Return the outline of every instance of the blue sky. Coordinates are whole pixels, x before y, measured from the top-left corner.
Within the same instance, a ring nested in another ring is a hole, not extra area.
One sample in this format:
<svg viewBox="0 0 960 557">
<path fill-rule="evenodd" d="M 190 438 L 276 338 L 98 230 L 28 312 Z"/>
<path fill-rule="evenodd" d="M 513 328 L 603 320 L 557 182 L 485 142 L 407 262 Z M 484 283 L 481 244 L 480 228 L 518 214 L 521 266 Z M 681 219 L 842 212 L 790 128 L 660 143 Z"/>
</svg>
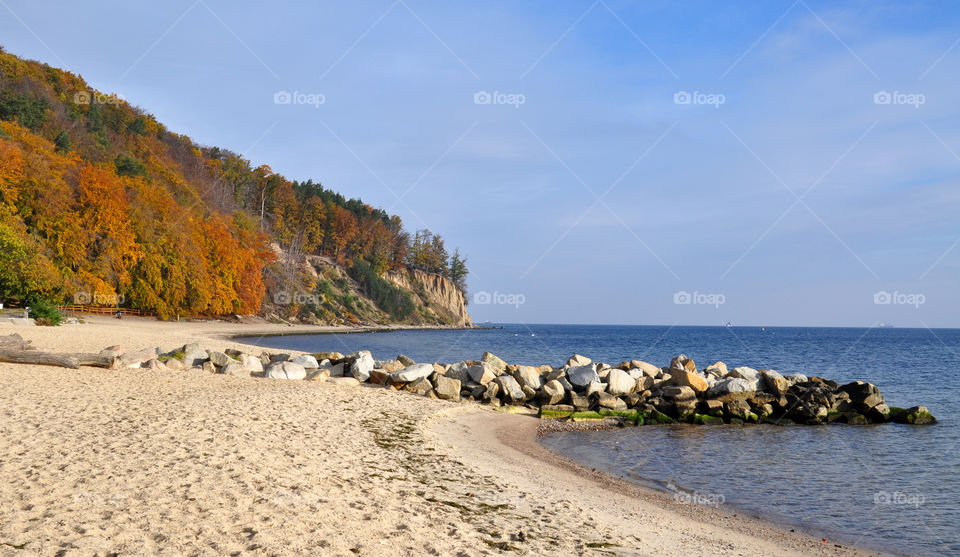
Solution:
<svg viewBox="0 0 960 557">
<path fill-rule="evenodd" d="M 200 143 L 228 147 L 293 179 L 311 179 L 401 215 L 409 229 L 428 227 L 469 256 L 471 294 L 489 293 L 492 303 L 471 303 L 474 320 L 538 323 L 734 324 L 958 327 L 960 255 L 960 135 L 957 99 L 960 58 L 960 10 L 943 2 L 641 2 L 426 2 L 418 0 L 363 2 L 230 2 L 214 0 L 63 3 L 1 0 L 0 43 L 10 52 L 74 71 L 103 91 L 118 93 Z M 322 105 L 274 103 L 278 92 L 324 95 Z M 476 104 L 476 93 L 499 93 L 490 104 Z"/>
</svg>

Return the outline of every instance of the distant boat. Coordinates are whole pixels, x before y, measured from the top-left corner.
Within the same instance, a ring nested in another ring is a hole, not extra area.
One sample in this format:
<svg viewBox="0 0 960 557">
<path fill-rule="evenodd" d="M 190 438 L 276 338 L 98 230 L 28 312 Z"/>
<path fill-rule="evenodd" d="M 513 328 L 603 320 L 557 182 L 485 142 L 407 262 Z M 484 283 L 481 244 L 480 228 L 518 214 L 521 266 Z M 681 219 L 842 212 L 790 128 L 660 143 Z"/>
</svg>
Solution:
<svg viewBox="0 0 960 557">
<path fill-rule="evenodd" d="M 733 327 L 732 323 L 728 321 L 725 325 L 727 327 Z"/>
</svg>

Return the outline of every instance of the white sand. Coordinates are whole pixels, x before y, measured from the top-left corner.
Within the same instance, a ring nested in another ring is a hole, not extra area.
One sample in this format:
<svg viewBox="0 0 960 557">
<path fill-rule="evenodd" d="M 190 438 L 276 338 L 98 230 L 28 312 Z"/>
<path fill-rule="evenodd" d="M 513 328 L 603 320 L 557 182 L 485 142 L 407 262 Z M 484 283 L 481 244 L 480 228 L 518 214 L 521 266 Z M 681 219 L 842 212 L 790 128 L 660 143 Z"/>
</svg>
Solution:
<svg viewBox="0 0 960 557">
<path fill-rule="evenodd" d="M 533 441 L 536 420 L 493 412 L 477 405 L 441 402 L 378 387 L 347 387 L 324 383 L 238 378 L 194 372 L 153 372 L 145 370 L 66 369 L 0 363 L 0 555 L 164 554 L 451 555 L 495 554 L 511 548 L 522 554 L 711 555 L 849 555 L 858 553 L 720 510 L 675 504 L 663 495 L 624 486 L 552 456 Z M 0 326 L 0 335 L 18 332 L 40 349 L 95 352 L 114 343 L 131 350 L 158 345 L 167 350 L 197 340 L 206 348 L 244 347 L 224 339 L 224 335 L 288 329 L 284 327 L 206 323 L 163 323 L 150 320 L 99 318 L 87 324 L 53 328 Z"/>
</svg>

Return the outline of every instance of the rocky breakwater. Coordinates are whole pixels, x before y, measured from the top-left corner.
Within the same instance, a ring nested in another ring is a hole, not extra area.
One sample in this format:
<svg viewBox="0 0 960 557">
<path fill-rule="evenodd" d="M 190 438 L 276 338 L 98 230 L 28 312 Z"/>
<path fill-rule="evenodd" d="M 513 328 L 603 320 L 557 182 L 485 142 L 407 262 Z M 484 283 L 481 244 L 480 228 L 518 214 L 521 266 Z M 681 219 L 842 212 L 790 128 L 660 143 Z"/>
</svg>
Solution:
<svg viewBox="0 0 960 557">
<path fill-rule="evenodd" d="M 611 366 L 575 354 L 561 367 L 513 365 L 488 352 L 477 361 L 462 361 L 451 364 L 418 363 L 402 355 L 392 360 L 375 360 L 369 350 L 345 354 L 331 352 L 303 355 L 261 353 L 254 355 L 235 350 L 222 352 L 203 350 L 195 343 L 167 352 L 157 348 L 125 354 L 118 346 L 104 350 L 100 354 L 116 358 L 117 366 L 177 371 L 189 370 L 237 376 L 287 380 L 327 381 L 349 385 L 366 383 L 449 401 L 474 401 L 496 407 L 524 407 L 542 418 L 580 420 L 613 420 L 619 423 L 647 424 L 686 423 L 706 425 L 758 423 L 818 425 L 840 423 L 851 424 L 898 423 L 919 425 L 937 422 L 924 405 L 901 409 L 888 406 L 877 386 L 858 380 L 842 385 L 828 379 L 800 374 L 783 375 L 772 369 L 730 368 L 720 361 L 701 369 L 686 355 L 677 356 L 665 368 L 635 359 Z"/>
</svg>

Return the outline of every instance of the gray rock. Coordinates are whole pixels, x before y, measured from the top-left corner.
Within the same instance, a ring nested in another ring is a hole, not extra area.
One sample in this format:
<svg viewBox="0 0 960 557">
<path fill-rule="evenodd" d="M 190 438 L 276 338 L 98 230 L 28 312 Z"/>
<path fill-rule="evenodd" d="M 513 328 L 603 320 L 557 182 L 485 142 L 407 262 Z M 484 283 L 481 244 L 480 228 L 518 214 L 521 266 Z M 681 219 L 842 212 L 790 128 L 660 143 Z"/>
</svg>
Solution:
<svg viewBox="0 0 960 557">
<path fill-rule="evenodd" d="M 590 405 L 590 401 L 588 397 L 579 394 L 571 390 L 569 393 L 571 405 L 572 405 L 578 410 L 585 410 L 589 409 Z"/>
<path fill-rule="evenodd" d="M 211 362 L 207 361 L 202 364 L 201 368 L 204 372 L 211 373 L 216 373 L 217 369 L 215 365 Z"/>
<path fill-rule="evenodd" d="M 473 379 L 468 372 L 470 367 L 466 362 L 462 361 L 451 365 L 446 371 L 444 375 L 449 378 L 459 380 L 463 385 L 469 382 Z"/>
<path fill-rule="evenodd" d="M 433 386 L 429 379 L 422 377 L 408 383 L 404 386 L 404 390 L 423 396 L 428 396 L 433 390 Z M 414 364 L 417 365 L 425 365 L 423 364 Z"/>
<path fill-rule="evenodd" d="M 230 363 L 235 361 L 223 352 L 217 351 L 208 351 L 208 357 L 211 362 L 218 367 L 223 367 Z"/>
<path fill-rule="evenodd" d="M 350 366 L 351 375 L 360 382 L 364 382 L 368 380 L 374 367 L 374 361 L 369 351 L 362 351 Z"/>
<path fill-rule="evenodd" d="M 742 378 L 751 381 L 757 380 L 760 376 L 760 373 L 755 369 L 745 366 L 741 366 L 729 371 L 726 377 Z"/>
<path fill-rule="evenodd" d="M 186 366 L 193 367 L 201 366 L 207 360 L 208 356 L 205 351 L 196 350 L 192 350 L 184 353 L 183 361 Z"/>
<path fill-rule="evenodd" d="M 619 398 L 607 392 L 598 392 L 595 396 L 599 407 L 614 410 L 626 410 L 627 406 L 625 402 Z"/>
<path fill-rule="evenodd" d="M 528 387 L 535 391 L 539 390 L 543 386 L 544 382 L 539 369 L 531 366 L 518 366 L 517 371 L 513 374 L 518 383 L 523 387 Z"/>
<path fill-rule="evenodd" d="M 592 365 L 572 367 L 567 370 L 567 379 L 573 386 L 582 388 L 585 387 L 594 381 L 599 382 L 600 378 L 596 371 Z"/>
<path fill-rule="evenodd" d="M 416 364 L 406 367 L 396 372 L 390 374 L 389 379 L 392 383 L 409 383 L 428 378 L 434 372 L 434 368 L 432 364 Z"/>
<path fill-rule="evenodd" d="M 170 358 L 164 362 L 167 369 L 171 371 L 180 371 L 186 369 L 187 367 L 182 361 L 176 358 Z"/>
<path fill-rule="evenodd" d="M 776 371 L 769 369 L 760 370 L 768 390 L 773 393 L 779 395 L 787 394 L 786 393 L 790 385 L 789 381 Z"/>
<path fill-rule="evenodd" d="M 696 395 L 695 390 L 688 386 L 682 386 L 670 385 L 663 388 L 662 392 L 664 398 L 673 399 L 695 399 Z"/>
<path fill-rule="evenodd" d="M 574 354 L 573 356 L 569 358 L 566 364 L 569 367 L 576 367 L 589 365 L 593 362 L 591 359 L 584 356 L 578 354 Z"/>
<path fill-rule="evenodd" d="M 500 388 L 504 402 L 514 404 L 521 403 L 526 400 L 526 395 L 516 380 L 512 376 L 504 374 L 498 377 L 494 382 L 498 384 Z"/>
<path fill-rule="evenodd" d="M 270 364 L 265 371 L 265 377 L 273 379 L 280 379 L 301 380 L 306 378 L 306 371 L 304 367 L 298 364 L 286 361 Z"/>
<path fill-rule="evenodd" d="M 167 371 L 167 366 L 163 362 L 155 358 L 142 363 L 140 367 L 156 371 Z"/>
<path fill-rule="evenodd" d="M 565 397 L 566 391 L 561 383 L 556 380 L 546 382 L 540 392 L 539 396 L 543 404 L 553 405 L 562 401 Z"/>
<path fill-rule="evenodd" d="M 495 379 L 496 375 L 492 369 L 487 364 L 477 364 L 469 367 L 467 371 L 471 380 L 485 386 Z"/>
<path fill-rule="evenodd" d="M 731 377 L 727 377 L 717 381 L 715 385 L 709 389 L 705 395 L 709 398 L 718 398 L 725 397 L 730 400 L 737 399 L 745 399 L 753 395 L 756 391 L 755 384 L 743 378 Z"/>
<path fill-rule="evenodd" d="M 303 355 L 297 356 L 291 360 L 294 363 L 298 364 L 302 366 L 306 369 L 317 369 L 320 367 L 318 362 L 314 356 L 307 354 L 309 355 Z"/>
<path fill-rule="evenodd" d="M 410 358 L 402 354 L 399 354 L 396 359 L 405 367 L 413 366 L 417 363 Z"/>
<path fill-rule="evenodd" d="M 220 373 L 231 376 L 236 377 L 250 377 L 250 371 L 245 368 L 241 363 L 237 362 L 232 362 L 227 364 L 220 369 Z"/>
<path fill-rule="evenodd" d="M 505 361 L 490 352 L 485 352 L 481 359 L 482 362 L 488 365 L 495 375 L 500 376 L 505 372 L 507 363 Z"/>
<path fill-rule="evenodd" d="M 495 400 L 500 401 L 497 397 L 500 391 L 499 384 L 495 381 L 491 381 L 487 386 L 482 396 L 484 400 L 492 403 Z"/>
<path fill-rule="evenodd" d="M 459 401 L 460 399 L 461 383 L 458 379 L 454 379 L 449 377 L 440 375 L 436 379 L 434 386 L 437 395 L 439 399 Z"/>
<path fill-rule="evenodd" d="M 637 386 L 637 381 L 626 372 L 619 369 L 612 369 L 607 378 L 608 387 L 607 392 L 616 397 L 628 395 L 634 392 Z"/>
<path fill-rule="evenodd" d="M 120 362 L 125 366 L 129 368 L 139 368 L 144 363 L 156 358 L 161 352 L 156 348 L 146 348 L 135 352 L 123 354 L 120 358 Z"/>
<path fill-rule="evenodd" d="M 606 392 L 606 385 L 599 381 L 591 381 L 587 386 L 585 393 L 588 397 L 597 393 Z"/>
</svg>

